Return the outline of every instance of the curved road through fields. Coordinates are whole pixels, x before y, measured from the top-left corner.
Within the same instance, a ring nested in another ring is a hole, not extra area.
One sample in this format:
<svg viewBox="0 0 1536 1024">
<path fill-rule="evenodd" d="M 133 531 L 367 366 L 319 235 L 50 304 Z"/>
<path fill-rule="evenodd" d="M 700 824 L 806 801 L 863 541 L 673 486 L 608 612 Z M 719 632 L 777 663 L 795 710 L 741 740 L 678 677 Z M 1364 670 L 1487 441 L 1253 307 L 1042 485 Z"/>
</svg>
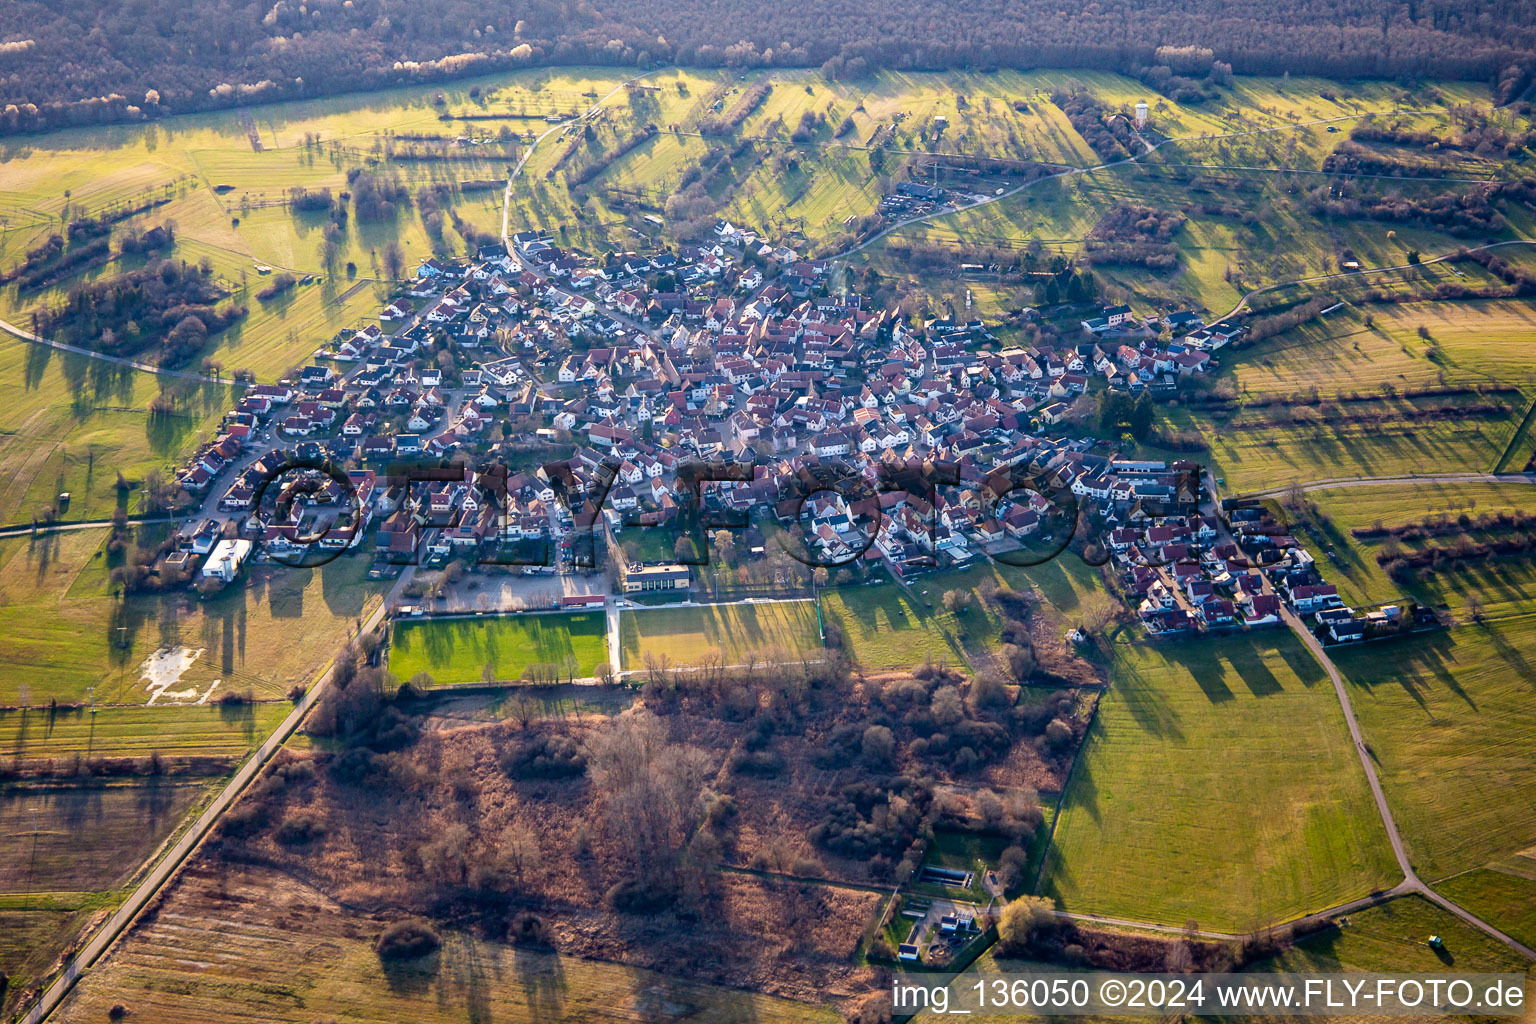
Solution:
<svg viewBox="0 0 1536 1024">
<path fill-rule="evenodd" d="M 1290 608 L 1282 605 L 1282 613 L 1285 620 L 1325 669 L 1334 687 L 1359 759 L 1368 781 L 1380 817 L 1404 880 L 1391 891 L 1392 895 L 1416 893 L 1512 948 L 1530 960 L 1536 961 L 1536 951 L 1434 891 L 1417 875 L 1408 858 L 1404 844 L 1378 778 L 1372 758 L 1366 745 L 1342 676 L 1317 638 Z"/>
<path fill-rule="evenodd" d="M 1536 961 L 1536 951 L 1436 892 L 1418 876 L 1412 865 L 1378 776 L 1372 756 L 1364 740 L 1344 679 L 1323 645 L 1295 612 L 1282 602 L 1282 616 L 1287 625 L 1302 641 L 1329 676 L 1380 818 L 1403 879 L 1393 890 L 1302 918 L 1308 921 L 1360 909 L 1399 895 L 1416 893 L 1517 951 L 1529 960 Z M 1303 491 L 1400 484 L 1487 482 L 1536 483 L 1536 474 L 1448 473 L 1410 476 L 1326 480 L 1296 485 Z M 1277 496 L 1292 489 L 1288 487 L 1249 493 L 1243 497 Z"/>
<path fill-rule="evenodd" d="M 100 361 L 140 371 L 179 379 L 230 386 L 240 386 L 239 382 L 229 379 L 210 377 L 192 372 L 170 369 L 130 359 L 108 355 L 78 346 L 46 339 L 6 321 L 0 319 L 0 330 L 21 339 L 60 351 L 84 356 Z"/>
</svg>

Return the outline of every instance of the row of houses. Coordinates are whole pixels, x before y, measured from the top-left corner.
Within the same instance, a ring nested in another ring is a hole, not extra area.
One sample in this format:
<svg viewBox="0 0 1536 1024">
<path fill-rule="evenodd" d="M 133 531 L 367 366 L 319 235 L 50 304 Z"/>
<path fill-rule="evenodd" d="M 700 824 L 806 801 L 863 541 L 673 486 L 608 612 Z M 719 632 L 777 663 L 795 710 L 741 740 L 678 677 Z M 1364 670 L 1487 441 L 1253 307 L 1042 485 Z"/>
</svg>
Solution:
<svg viewBox="0 0 1536 1024">
<path fill-rule="evenodd" d="M 1405 624 L 1401 606 L 1393 604 L 1362 612 L 1348 606 L 1334 584 L 1327 582 L 1312 556 L 1262 502 L 1244 499 L 1230 499 L 1223 502 L 1223 513 L 1236 549 L 1267 577 L 1275 594 L 1298 615 L 1309 621 L 1326 643 L 1353 643 L 1397 632 Z"/>
</svg>

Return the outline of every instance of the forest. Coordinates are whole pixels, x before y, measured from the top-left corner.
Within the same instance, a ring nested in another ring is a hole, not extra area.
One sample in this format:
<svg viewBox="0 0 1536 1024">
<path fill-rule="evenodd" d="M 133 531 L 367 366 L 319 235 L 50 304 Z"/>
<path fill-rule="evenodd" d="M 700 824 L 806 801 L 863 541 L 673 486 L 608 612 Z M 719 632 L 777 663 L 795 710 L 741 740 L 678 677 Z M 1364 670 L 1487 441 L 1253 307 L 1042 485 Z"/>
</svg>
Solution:
<svg viewBox="0 0 1536 1024">
<path fill-rule="evenodd" d="M 1117 0 L 1069 9 L 1041 0 L 968 0 L 943 6 L 909 0 L 790 0 L 769 6 L 738 0 L 661 0 L 643 5 L 613 0 L 530 0 L 506 5 L 477 0 L 423 0 L 406 6 L 378 0 L 129 0 L 116 4 L 50 4 L 35 0 L 12 0 L 0 33 L 0 132 L 34 131 L 74 124 L 143 120 L 173 113 L 432 81 L 530 66 L 592 64 L 638 68 L 662 63 L 738 67 L 820 67 L 832 77 L 857 79 L 877 69 L 918 70 L 1052 67 L 1109 70 L 1135 75 L 1167 94 L 1194 99 L 1206 85 L 1187 75 L 1208 69 L 1171 66 L 1158 51 L 1212 55 L 1215 82 L 1229 74 L 1465 79 L 1490 82 L 1504 101 L 1528 87 L 1536 36 L 1536 4 L 1528 0 L 1350 0 L 1195 2 Z"/>
</svg>

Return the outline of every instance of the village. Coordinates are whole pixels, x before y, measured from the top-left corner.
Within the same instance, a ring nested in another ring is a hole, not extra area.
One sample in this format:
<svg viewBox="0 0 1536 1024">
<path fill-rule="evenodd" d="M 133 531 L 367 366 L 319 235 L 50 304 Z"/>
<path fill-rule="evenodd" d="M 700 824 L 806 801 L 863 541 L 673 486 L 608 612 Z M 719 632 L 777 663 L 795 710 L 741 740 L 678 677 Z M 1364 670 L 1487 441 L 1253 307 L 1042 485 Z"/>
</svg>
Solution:
<svg viewBox="0 0 1536 1024">
<path fill-rule="evenodd" d="M 524 231 L 465 260 L 426 259 L 373 323 L 338 335 L 282 382 L 249 386 L 216 438 L 197 452 L 177 476 L 189 504 L 202 504 L 168 558 L 174 577 L 229 584 L 250 557 L 300 562 L 309 554 L 358 548 L 371 535 L 381 575 L 404 564 L 501 563 L 529 575 L 592 575 L 594 529 L 609 542 L 613 593 L 689 596 L 707 547 L 693 540 L 703 520 L 750 530 L 749 556 L 764 555 L 763 522 L 807 567 L 837 570 L 840 581 L 884 571 L 897 581 L 990 557 L 1025 565 L 1068 546 L 1113 564 L 1123 595 L 1150 636 L 1281 624 L 1282 604 L 1313 619 L 1326 642 L 1358 641 L 1401 625 L 1396 605 L 1361 613 L 1344 606 L 1302 547 L 1254 502 L 1218 510 L 1211 481 L 1190 461 L 1123 458 L 1115 445 L 1087 434 L 1073 404 L 1093 391 L 1139 399 L 1174 393 L 1213 366 L 1212 355 L 1247 331 L 1182 310 L 1139 318 L 1123 303 L 1034 335 L 1038 344 L 1004 346 L 981 321 L 938 316 L 921 325 L 837 287 L 831 267 L 722 221 L 710 246 L 597 258 L 558 246 L 550 235 Z M 539 590 L 541 602 L 589 605 L 604 599 L 603 583 Z M 643 558 L 626 558 L 616 540 L 628 529 L 657 533 Z M 891 484 L 920 466 L 945 468 L 918 488 Z M 736 467 L 700 483 L 699 462 Z M 401 474 L 406 464 L 439 467 L 431 473 Z"/>
</svg>

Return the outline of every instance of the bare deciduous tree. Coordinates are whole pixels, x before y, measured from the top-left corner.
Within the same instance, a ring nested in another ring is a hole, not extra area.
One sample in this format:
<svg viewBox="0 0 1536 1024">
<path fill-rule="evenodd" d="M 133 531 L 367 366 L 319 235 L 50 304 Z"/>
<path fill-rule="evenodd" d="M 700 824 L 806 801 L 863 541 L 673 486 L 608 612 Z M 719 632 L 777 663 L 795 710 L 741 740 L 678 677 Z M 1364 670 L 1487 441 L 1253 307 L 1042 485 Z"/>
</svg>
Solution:
<svg viewBox="0 0 1536 1024">
<path fill-rule="evenodd" d="M 607 828 L 629 853 L 644 880 L 655 885 L 678 883 L 686 844 L 701 811 L 701 798 L 713 769 L 704 751 L 668 740 L 665 724 L 648 710 L 640 709 L 621 715 L 589 739 L 589 769 L 594 791 L 604 794 Z"/>
</svg>

